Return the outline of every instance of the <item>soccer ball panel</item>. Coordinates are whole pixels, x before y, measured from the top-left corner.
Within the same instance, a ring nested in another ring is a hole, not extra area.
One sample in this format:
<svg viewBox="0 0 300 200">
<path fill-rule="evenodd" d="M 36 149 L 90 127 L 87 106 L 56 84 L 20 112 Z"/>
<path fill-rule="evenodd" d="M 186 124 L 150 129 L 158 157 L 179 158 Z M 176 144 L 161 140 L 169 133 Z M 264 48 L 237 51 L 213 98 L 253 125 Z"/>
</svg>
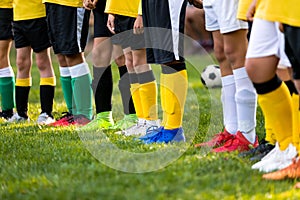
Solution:
<svg viewBox="0 0 300 200">
<path fill-rule="evenodd" d="M 213 88 L 220 87 L 222 86 L 221 79 L 221 74 L 219 66 L 215 65 L 207 65 L 203 70 L 201 74 L 201 82 L 208 88 Z"/>
</svg>

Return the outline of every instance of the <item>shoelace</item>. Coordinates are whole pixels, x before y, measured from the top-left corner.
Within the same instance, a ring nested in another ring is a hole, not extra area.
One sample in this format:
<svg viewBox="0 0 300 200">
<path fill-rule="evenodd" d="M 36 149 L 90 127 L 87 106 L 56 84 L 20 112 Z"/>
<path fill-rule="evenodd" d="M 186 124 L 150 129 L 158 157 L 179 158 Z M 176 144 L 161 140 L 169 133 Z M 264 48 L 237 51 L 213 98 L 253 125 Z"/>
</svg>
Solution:
<svg viewBox="0 0 300 200">
<path fill-rule="evenodd" d="M 60 120 L 67 117 L 71 117 L 74 115 L 68 112 L 62 112 L 62 116 L 58 119 Z"/>
</svg>

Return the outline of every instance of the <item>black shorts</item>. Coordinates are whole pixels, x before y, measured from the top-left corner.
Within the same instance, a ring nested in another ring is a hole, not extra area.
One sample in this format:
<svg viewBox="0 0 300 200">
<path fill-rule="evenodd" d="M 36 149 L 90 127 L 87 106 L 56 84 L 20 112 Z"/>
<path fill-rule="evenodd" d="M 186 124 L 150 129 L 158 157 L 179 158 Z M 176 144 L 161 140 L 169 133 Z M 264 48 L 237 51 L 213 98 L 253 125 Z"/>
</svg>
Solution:
<svg viewBox="0 0 300 200">
<path fill-rule="evenodd" d="M 126 47 L 131 47 L 132 50 L 142 49 L 145 48 L 145 43 L 144 34 L 133 34 L 133 28 L 136 18 L 118 15 L 116 15 L 115 18 L 115 29 L 116 35 L 114 35 L 111 39 L 113 44 L 121 45 L 123 49 L 128 48 Z"/>
<path fill-rule="evenodd" d="M 13 13 L 13 9 L 11 8 L 0 8 L 0 40 L 4 40 L 11 39 L 13 38 L 12 29 Z"/>
<path fill-rule="evenodd" d="M 17 48 L 21 48 L 29 46 L 33 49 L 33 51 L 37 53 L 41 51 L 46 49 L 51 46 L 48 35 L 47 30 L 47 26 L 46 19 L 44 16 L 43 18 L 39 18 L 27 20 L 15 21 L 13 23 L 13 32 L 15 43 L 15 47 Z"/>
<path fill-rule="evenodd" d="M 300 27 L 295 27 L 287 25 L 284 25 L 285 46 L 285 51 L 291 63 L 293 70 L 293 78 L 297 80 L 299 80 L 300 78 Z"/>
<path fill-rule="evenodd" d="M 94 19 L 94 38 L 101 37 L 111 37 L 112 35 L 112 34 L 107 27 L 108 14 L 104 13 L 106 2 L 106 0 L 101 0 L 97 2 L 96 7 L 97 8 L 93 9 Z"/>
<path fill-rule="evenodd" d="M 186 7 L 187 2 L 184 1 L 183 5 L 178 4 L 171 7 L 177 8 L 178 14 L 172 12 L 172 19 L 179 19 L 179 21 L 175 21 L 180 25 L 176 28 L 173 20 L 171 23 L 171 17 L 169 9 L 169 1 L 165 0 L 142 0 L 143 17 L 143 21 L 145 29 L 145 38 L 147 49 L 147 62 L 152 63 L 165 64 L 176 60 L 174 46 L 179 55 L 178 60 L 183 61 L 183 41 L 184 26 Z M 173 43 L 172 28 L 179 31 L 179 38 L 178 43 Z"/>
<path fill-rule="evenodd" d="M 83 8 L 79 8 L 50 3 L 46 3 L 46 7 L 47 21 L 49 29 L 49 35 L 52 46 L 55 54 L 70 55 L 77 54 L 83 52 L 87 42 L 88 33 L 89 25 L 89 20 L 90 12 Z"/>
</svg>

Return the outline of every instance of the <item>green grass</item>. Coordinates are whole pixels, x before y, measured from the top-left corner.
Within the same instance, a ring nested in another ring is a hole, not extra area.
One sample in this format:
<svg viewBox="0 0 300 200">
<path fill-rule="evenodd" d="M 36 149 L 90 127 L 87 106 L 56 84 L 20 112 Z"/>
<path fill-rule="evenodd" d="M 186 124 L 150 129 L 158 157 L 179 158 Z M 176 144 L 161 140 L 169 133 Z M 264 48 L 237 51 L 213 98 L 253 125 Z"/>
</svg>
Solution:
<svg viewBox="0 0 300 200">
<path fill-rule="evenodd" d="M 0 199 L 131 199 L 247 199 L 300 199 L 300 192 L 294 189 L 295 180 L 275 181 L 268 181 L 262 180 L 261 173 L 251 170 L 252 163 L 246 159 L 238 158 L 237 153 L 225 154 L 216 154 L 206 153 L 207 149 L 195 149 L 192 145 L 206 139 L 206 135 L 219 131 L 222 126 L 219 97 L 220 97 L 220 89 L 209 91 L 201 85 L 198 72 L 211 61 L 205 57 L 196 57 L 191 59 L 197 68 L 188 66 L 189 82 L 189 92 L 184 120 L 184 128 L 189 142 L 185 144 L 173 145 L 143 145 L 134 139 L 114 134 L 110 131 L 98 133 L 81 133 L 71 127 L 63 128 L 41 127 L 34 124 L 15 124 L 9 125 L 2 122 L 0 129 Z M 30 102 L 29 115 L 32 120 L 36 119 L 39 113 L 38 73 L 34 67 L 33 71 L 34 83 L 30 95 Z M 114 85 L 113 108 L 114 118 L 119 120 L 122 116 L 120 98 L 117 87 L 117 70 L 114 66 Z M 58 80 L 55 99 L 54 113 L 57 118 L 59 113 L 66 110 Z M 262 139 L 264 132 L 264 124 L 261 112 L 258 107 L 257 120 L 257 132 Z M 154 168 L 160 168 L 151 172 L 139 173 L 130 173 Z M 159 68 L 154 65 L 154 71 L 158 74 Z M 175 158 L 167 162 L 168 156 Z M 136 162 L 142 160 L 136 165 L 131 164 Z M 120 155 L 120 149 L 125 151 Z M 120 168 L 122 172 L 113 168 Z M 110 167 L 104 164 L 110 163 Z M 140 156 L 134 157 L 137 153 Z"/>
</svg>

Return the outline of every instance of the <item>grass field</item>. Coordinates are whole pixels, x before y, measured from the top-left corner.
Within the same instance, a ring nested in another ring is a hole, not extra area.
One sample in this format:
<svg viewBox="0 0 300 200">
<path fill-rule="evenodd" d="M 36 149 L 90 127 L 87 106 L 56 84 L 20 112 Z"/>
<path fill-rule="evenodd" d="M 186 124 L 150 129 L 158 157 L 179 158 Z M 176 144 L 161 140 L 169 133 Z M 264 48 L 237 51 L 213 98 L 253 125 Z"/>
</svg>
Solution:
<svg viewBox="0 0 300 200">
<path fill-rule="evenodd" d="M 0 123 L 0 199 L 130 199 L 185 199 L 189 200 L 194 199 L 300 199 L 300 191 L 292 188 L 296 180 L 274 181 L 266 181 L 261 178 L 262 174 L 257 171 L 250 170 L 253 163 L 246 159 L 238 158 L 237 153 L 225 154 L 216 154 L 208 153 L 209 149 L 194 149 L 193 144 L 206 140 L 207 136 L 218 131 L 222 128 L 222 117 L 219 99 L 220 95 L 220 89 L 208 90 L 202 86 L 199 77 L 199 72 L 206 65 L 211 63 L 210 59 L 203 57 L 194 57 L 189 60 L 197 67 L 188 66 L 189 83 L 189 93 L 185 109 L 184 128 L 188 140 L 187 144 L 169 145 L 143 145 L 132 138 L 126 138 L 109 131 L 89 134 L 79 132 L 73 127 L 64 128 L 40 127 L 34 123 L 39 113 L 38 73 L 34 66 L 33 73 L 33 85 L 30 95 L 29 117 L 34 121 L 28 124 L 12 124 Z M 114 86 L 113 107 L 114 119 L 119 120 L 122 116 L 120 98 L 117 87 L 117 69 L 113 67 L 115 82 Z M 66 111 L 61 89 L 58 81 L 55 99 L 54 114 L 57 118 L 61 112 Z M 257 133 L 261 139 L 264 133 L 263 120 L 261 112 L 258 107 L 257 120 Z M 154 66 L 155 73 L 159 75 L 159 68 Z M 57 64 L 55 66 L 57 73 Z"/>
</svg>

